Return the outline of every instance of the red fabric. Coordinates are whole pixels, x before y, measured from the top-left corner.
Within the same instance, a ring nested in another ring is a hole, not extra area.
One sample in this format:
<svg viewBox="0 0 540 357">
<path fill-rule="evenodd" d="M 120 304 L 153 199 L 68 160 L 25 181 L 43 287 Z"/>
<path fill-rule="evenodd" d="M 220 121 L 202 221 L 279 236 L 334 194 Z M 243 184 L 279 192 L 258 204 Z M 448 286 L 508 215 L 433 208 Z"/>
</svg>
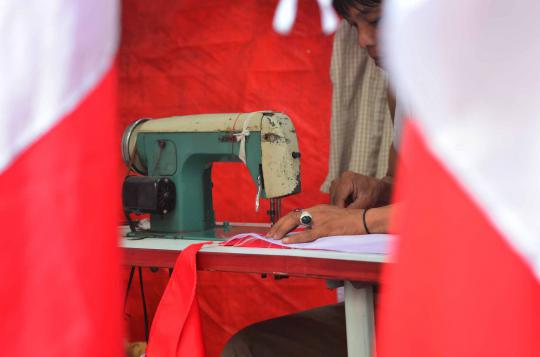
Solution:
<svg viewBox="0 0 540 357">
<path fill-rule="evenodd" d="M 196 296 L 197 280 L 196 254 L 205 243 L 200 243 L 188 247 L 180 254 L 176 262 L 174 271 L 160 302 L 153 321 L 147 351 L 148 356 L 164 357 L 183 356 L 204 357 L 205 353 L 202 334 L 199 308 Z"/>
<path fill-rule="evenodd" d="M 156 0 L 152 1 L 123 1 L 122 16 L 122 40 L 119 51 L 120 77 L 120 119 L 122 128 L 137 118 L 201 113 L 250 111 L 264 109 L 282 110 L 291 116 L 297 131 L 301 153 L 302 193 L 284 199 L 282 211 L 328 202 L 328 195 L 318 192 L 327 172 L 331 88 L 329 73 L 332 38 L 321 33 L 318 5 L 315 0 L 300 0 L 297 22 L 291 34 L 283 38 L 272 31 L 271 24 L 277 1 L 243 0 L 173 1 Z M 323 281 L 290 278 L 284 280 L 262 279 L 258 275 L 203 272 L 199 274 L 199 301 L 206 340 L 215 342 L 206 345 L 208 356 L 216 356 L 227 339 L 238 329 L 256 321 L 335 302 L 335 293 L 325 288 Z M 259 214 L 254 211 L 256 188 L 245 167 L 238 163 L 220 163 L 214 165 L 213 176 L 216 216 L 218 220 L 253 222 L 268 222 L 269 203 L 262 199 Z M 144 339 L 140 295 L 135 282 L 128 304 L 130 340 Z M 151 317 L 168 277 L 165 271 L 153 274 L 145 270 L 145 285 Z M 247 308 L 237 303 L 241 299 L 252 301 L 253 305 Z M 126 167 L 121 162 L 122 173 Z"/>
<path fill-rule="evenodd" d="M 116 93 L 115 74 L 112 70 L 82 102 L 58 124 L 32 145 L 0 176 L 0 215 L 3 221 L 3 242 L 0 269 L 2 273 L 2 292 L 0 296 L 0 335 L 4 337 L 2 343 L 2 354 L 8 356 L 79 356 L 82 352 L 104 356 L 118 356 L 122 354 L 121 301 L 119 287 L 119 254 L 117 246 L 117 216 L 119 191 L 110 181 L 117 173 L 118 148 L 119 142 L 114 129 L 116 122 Z"/>
<path fill-rule="evenodd" d="M 463 190 L 444 166 L 432 156 L 415 125 L 408 126 L 402 152 L 404 165 L 398 179 L 398 199 L 406 204 L 396 220 L 395 230 L 400 232 L 400 241 L 395 259 L 397 263 L 387 267 L 384 276 L 379 313 L 378 356 L 540 356 L 540 285 L 526 265 L 512 250 L 498 231 L 494 229 L 482 211 Z"/>
</svg>

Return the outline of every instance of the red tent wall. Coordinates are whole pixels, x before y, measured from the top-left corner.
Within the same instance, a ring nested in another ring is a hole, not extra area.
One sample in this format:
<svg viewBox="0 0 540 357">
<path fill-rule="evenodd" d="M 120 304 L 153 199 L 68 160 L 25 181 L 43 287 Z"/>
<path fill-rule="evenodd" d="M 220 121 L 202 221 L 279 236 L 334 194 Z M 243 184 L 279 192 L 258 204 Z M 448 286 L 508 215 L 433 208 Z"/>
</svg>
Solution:
<svg viewBox="0 0 540 357">
<path fill-rule="evenodd" d="M 120 124 L 122 129 L 137 118 L 219 112 L 244 112 L 265 109 L 284 111 L 292 118 L 297 131 L 301 153 L 302 193 L 285 199 L 282 211 L 328 202 L 328 196 L 318 191 L 327 171 L 331 90 L 329 71 L 332 37 L 321 34 L 318 6 L 314 0 L 300 0 L 297 22 L 289 36 L 280 36 L 273 31 L 271 24 L 277 0 L 183 0 L 125 0 L 123 4 L 121 44 L 119 54 L 120 82 Z M 271 279 L 263 280 L 257 276 L 209 273 L 201 274 L 200 297 L 207 337 L 210 355 L 215 355 L 229 335 L 242 326 L 260 319 L 330 302 L 335 299 L 335 294 L 325 289 L 322 282 L 302 279 L 292 279 L 276 282 Z M 216 219 L 237 222 L 268 222 L 268 202 L 262 201 L 259 213 L 254 212 L 255 186 L 242 164 L 215 164 L 213 174 Z M 151 274 L 145 270 L 145 279 L 151 314 L 166 283 L 166 272 Z M 131 339 L 143 339 L 137 294 L 134 290 L 128 307 L 131 317 L 129 323 Z M 232 302 L 245 301 L 251 304 L 250 308 L 240 308 L 237 303 L 226 304 Z M 271 307 L 258 307 L 263 303 Z"/>
</svg>

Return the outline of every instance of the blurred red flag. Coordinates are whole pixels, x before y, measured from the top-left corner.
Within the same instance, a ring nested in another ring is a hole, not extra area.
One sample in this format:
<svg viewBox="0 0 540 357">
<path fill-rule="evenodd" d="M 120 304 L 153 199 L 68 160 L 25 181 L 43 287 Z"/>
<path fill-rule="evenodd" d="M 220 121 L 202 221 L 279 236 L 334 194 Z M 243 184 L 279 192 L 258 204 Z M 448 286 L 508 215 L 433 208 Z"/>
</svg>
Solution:
<svg viewBox="0 0 540 357">
<path fill-rule="evenodd" d="M 116 85 L 113 63 L 117 45 L 117 3 L 110 0 L 85 1 L 73 0 L 51 0 L 45 4 L 37 0 L 21 3 L 14 0 L 5 0 L 0 7 L 0 137 L 0 209 L 4 230 L 0 267 L 3 277 L 2 292 L 0 296 L 0 335 L 4 336 L 1 353 L 11 356 L 77 356 L 85 354 L 105 356 L 118 356 L 122 354 L 121 303 L 119 285 L 119 252 L 117 246 L 117 224 L 118 198 L 116 174 L 118 145 L 114 128 L 116 120 Z"/>
<path fill-rule="evenodd" d="M 182 252 L 177 259 L 172 276 L 162 297 L 153 321 L 147 351 L 147 356 L 166 357 L 185 356 L 202 357 L 206 356 L 203 340 L 199 306 L 196 294 L 197 286 L 197 276 L 196 257 L 197 253 L 206 243 L 200 243 L 191 245 Z"/>
<path fill-rule="evenodd" d="M 396 229 L 400 234 L 394 266 L 389 266 L 383 277 L 383 287 L 379 307 L 377 356 L 538 356 L 540 351 L 540 288 L 538 281 L 524 261 L 511 249 L 503 235 L 495 229 L 486 217 L 485 212 L 476 204 L 444 166 L 431 153 L 417 127 L 412 124 L 408 128 L 402 153 L 409 159 L 399 181 L 398 198 L 405 202 L 402 216 L 397 217 Z"/>
</svg>

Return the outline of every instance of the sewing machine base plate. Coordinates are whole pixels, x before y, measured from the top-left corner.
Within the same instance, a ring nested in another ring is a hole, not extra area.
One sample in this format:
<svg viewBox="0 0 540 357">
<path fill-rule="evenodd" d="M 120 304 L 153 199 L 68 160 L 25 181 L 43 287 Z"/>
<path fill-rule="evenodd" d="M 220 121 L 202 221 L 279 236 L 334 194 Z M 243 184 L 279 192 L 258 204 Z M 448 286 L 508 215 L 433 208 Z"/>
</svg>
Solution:
<svg viewBox="0 0 540 357">
<path fill-rule="evenodd" d="M 218 226 L 215 228 L 202 231 L 161 233 L 148 230 L 143 231 L 129 232 L 126 235 L 128 239 L 137 240 L 135 239 L 154 238 L 177 239 L 211 241 L 224 241 L 238 234 L 245 233 L 256 233 L 263 234 L 268 231 L 269 227 L 237 225 L 226 225 L 222 226 Z"/>
</svg>

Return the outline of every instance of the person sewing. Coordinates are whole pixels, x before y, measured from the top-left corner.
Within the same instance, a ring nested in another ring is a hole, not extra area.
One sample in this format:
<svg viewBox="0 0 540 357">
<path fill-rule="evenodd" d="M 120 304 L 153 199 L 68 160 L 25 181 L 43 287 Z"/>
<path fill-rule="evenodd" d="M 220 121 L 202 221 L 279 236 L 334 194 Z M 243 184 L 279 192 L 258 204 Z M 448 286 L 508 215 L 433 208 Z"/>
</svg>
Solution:
<svg viewBox="0 0 540 357">
<path fill-rule="evenodd" d="M 331 184 L 345 171 L 351 171 L 365 175 L 380 178 L 385 176 L 388 171 L 389 150 L 392 142 L 393 126 L 388 103 L 388 82 L 386 73 L 381 69 L 369 55 L 367 50 L 358 45 L 358 30 L 343 18 L 334 35 L 330 68 L 330 78 L 332 85 L 332 94 L 330 128 L 330 142 L 327 175 L 320 188 L 322 192 L 330 193 Z"/>
<path fill-rule="evenodd" d="M 388 233 L 391 212 L 395 205 L 390 205 L 390 201 L 396 154 L 397 140 L 399 136 L 401 117 L 398 112 L 398 118 L 394 119 L 394 142 L 390 152 L 387 176 L 383 180 L 348 171 L 341 174 L 339 178 L 333 181 L 330 189 L 331 205 L 319 205 L 303 210 L 295 210 L 283 217 L 270 229 L 267 236 L 276 239 L 281 239 L 283 243 L 297 243 L 313 241 L 321 237 L 344 235 L 359 235 L 373 233 Z M 365 49 L 378 66 L 382 65 L 378 50 L 377 25 L 381 15 L 380 0 L 335 0 L 333 4 L 338 13 L 342 16 L 353 26 L 357 27 L 359 45 Z M 302 214 L 311 218 L 308 224 L 310 228 L 300 233 L 290 236 L 286 236 L 289 232 L 302 224 L 300 220 Z M 389 95 L 388 102 L 392 117 L 395 117 L 395 100 Z"/>
<path fill-rule="evenodd" d="M 280 219 L 267 234 L 275 239 L 282 239 L 284 243 L 304 242 L 311 241 L 323 236 L 342 235 L 352 235 L 387 232 L 391 210 L 396 208 L 390 202 L 391 180 L 396 153 L 391 150 L 388 176 L 384 179 L 378 179 L 350 172 L 343 173 L 331 186 L 331 201 L 334 205 L 320 205 L 304 210 L 311 220 L 311 228 L 292 236 L 285 235 L 299 225 L 302 212 L 294 211 Z M 305 311 L 257 323 L 241 330 L 230 339 L 222 352 L 221 357 L 259 356 L 347 356 L 347 350 L 344 307 L 341 303 Z M 379 64 L 377 29 L 377 24 L 381 15 L 381 0 L 334 0 L 333 4 L 338 13 L 358 29 L 359 45 L 367 49 L 370 56 Z M 395 101 L 389 97 L 390 110 L 393 117 L 395 112 Z M 394 126 L 400 127 L 397 121 Z"/>
</svg>

